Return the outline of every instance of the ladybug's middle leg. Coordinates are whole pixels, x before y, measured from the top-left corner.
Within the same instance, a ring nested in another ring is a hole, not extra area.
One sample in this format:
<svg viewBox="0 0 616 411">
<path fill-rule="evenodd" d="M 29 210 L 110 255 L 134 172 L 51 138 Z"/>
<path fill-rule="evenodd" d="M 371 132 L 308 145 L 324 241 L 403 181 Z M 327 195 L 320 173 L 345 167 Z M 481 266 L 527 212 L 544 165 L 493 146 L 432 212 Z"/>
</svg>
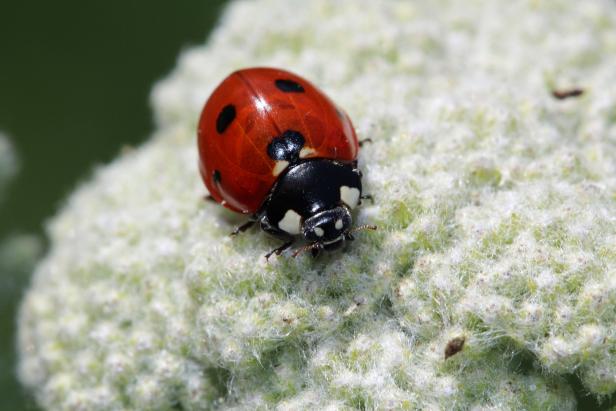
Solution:
<svg viewBox="0 0 616 411">
<path fill-rule="evenodd" d="M 245 231 L 254 225 L 257 221 L 258 220 L 252 219 L 238 227 L 229 235 L 234 236 L 235 236 Z"/>
<path fill-rule="evenodd" d="M 370 200 L 373 205 L 374 203 L 374 197 L 370 194 L 364 194 L 360 196 L 360 200 L 366 200 Z M 361 205 L 361 201 L 360 202 Z"/>
<path fill-rule="evenodd" d="M 370 200 L 373 205 L 374 203 L 374 199 L 372 195 L 370 194 L 362 194 L 360 197 L 359 205 L 361 204 L 361 200 Z M 355 172 L 361 179 L 363 176 L 363 174 L 359 168 L 357 168 L 357 160 L 355 160 L 352 164 L 353 168 L 353 172 Z"/>
</svg>

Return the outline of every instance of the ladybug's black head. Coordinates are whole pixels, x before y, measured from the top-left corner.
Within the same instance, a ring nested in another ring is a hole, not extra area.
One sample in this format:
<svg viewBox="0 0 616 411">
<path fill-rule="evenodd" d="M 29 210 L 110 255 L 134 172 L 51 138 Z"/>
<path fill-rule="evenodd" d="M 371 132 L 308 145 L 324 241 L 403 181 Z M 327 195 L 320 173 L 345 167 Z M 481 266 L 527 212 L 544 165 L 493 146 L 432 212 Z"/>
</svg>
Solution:
<svg viewBox="0 0 616 411">
<path fill-rule="evenodd" d="M 316 214 L 308 218 L 303 222 L 302 229 L 303 236 L 308 242 L 321 244 L 327 249 L 336 248 L 341 245 L 352 224 L 352 219 L 351 214 L 347 207 L 343 206 L 339 206 Z"/>
</svg>

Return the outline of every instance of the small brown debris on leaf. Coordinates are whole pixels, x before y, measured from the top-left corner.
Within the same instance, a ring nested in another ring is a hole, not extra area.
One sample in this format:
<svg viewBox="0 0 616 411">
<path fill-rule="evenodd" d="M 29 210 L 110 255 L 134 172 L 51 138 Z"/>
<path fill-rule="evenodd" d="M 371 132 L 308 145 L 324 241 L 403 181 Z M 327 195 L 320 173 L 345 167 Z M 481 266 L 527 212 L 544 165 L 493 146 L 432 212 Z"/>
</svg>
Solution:
<svg viewBox="0 0 616 411">
<path fill-rule="evenodd" d="M 553 90 L 552 93 L 553 97 L 560 100 L 566 99 L 568 98 L 581 96 L 584 92 L 585 91 L 581 88 L 574 88 L 570 89 L 558 90 Z"/>
<path fill-rule="evenodd" d="M 464 346 L 465 342 L 465 337 L 463 336 L 459 336 L 461 337 L 456 337 L 450 340 L 447 344 L 445 348 L 444 355 L 445 353 L 445 359 L 447 359 L 452 356 L 456 354 L 462 350 Z"/>
</svg>

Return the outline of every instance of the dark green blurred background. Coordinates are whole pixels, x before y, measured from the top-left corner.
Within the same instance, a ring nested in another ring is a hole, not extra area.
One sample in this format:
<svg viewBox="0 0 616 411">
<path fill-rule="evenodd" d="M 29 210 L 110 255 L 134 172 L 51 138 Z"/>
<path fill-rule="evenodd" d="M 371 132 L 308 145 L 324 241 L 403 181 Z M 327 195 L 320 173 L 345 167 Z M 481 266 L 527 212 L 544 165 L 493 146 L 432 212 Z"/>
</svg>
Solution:
<svg viewBox="0 0 616 411">
<path fill-rule="evenodd" d="M 76 0 L 63 0 L 50 2 L 0 1 L 0 129 L 11 137 L 21 161 L 21 170 L 8 189 L 0 208 L 0 241 L 11 234 L 28 233 L 43 235 L 42 224 L 56 211 L 75 184 L 89 174 L 94 165 L 110 161 L 123 146 L 138 144 L 146 139 L 152 128 L 152 117 L 147 98 L 152 85 L 172 69 L 181 50 L 193 44 L 202 43 L 216 21 L 224 0 L 187 0 L 175 2 L 160 0 L 140 1 L 130 0 L 99 2 L 87 2 Z M 34 408 L 33 401 L 27 397 L 15 380 L 14 329 L 15 310 L 28 279 L 26 274 L 4 269 L 0 281 L 0 410 L 15 411 Z"/>
</svg>

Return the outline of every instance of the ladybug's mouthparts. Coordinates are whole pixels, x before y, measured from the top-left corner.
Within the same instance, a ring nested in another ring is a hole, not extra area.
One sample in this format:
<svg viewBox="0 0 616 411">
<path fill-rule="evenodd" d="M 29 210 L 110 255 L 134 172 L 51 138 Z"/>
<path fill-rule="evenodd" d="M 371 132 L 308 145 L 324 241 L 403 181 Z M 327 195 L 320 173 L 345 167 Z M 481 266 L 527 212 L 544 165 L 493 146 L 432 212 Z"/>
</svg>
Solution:
<svg viewBox="0 0 616 411">
<path fill-rule="evenodd" d="M 326 245 L 328 245 L 341 241 L 343 241 L 345 237 L 345 235 L 342 235 L 334 239 L 329 241 L 325 241 L 320 244 Z"/>
<path fill-rule="evenodd" d="M 345 232 L 338 237 L 332 240 L 326 241 L 318 241 L 312 242 L 301 247 L 296 250 L 292 255 L 294 258 L 303 253 L 310 250 L 315 258 L 326 246 L 336 244 L 342 245 L 342 243 L 346 240 L 352 241 L 354 239 L 351 233 L 360 231 L 369 230 L 376 230 L 379 228 L 375 225 L 362 225 L 353 228 Z"/>
</svg>

